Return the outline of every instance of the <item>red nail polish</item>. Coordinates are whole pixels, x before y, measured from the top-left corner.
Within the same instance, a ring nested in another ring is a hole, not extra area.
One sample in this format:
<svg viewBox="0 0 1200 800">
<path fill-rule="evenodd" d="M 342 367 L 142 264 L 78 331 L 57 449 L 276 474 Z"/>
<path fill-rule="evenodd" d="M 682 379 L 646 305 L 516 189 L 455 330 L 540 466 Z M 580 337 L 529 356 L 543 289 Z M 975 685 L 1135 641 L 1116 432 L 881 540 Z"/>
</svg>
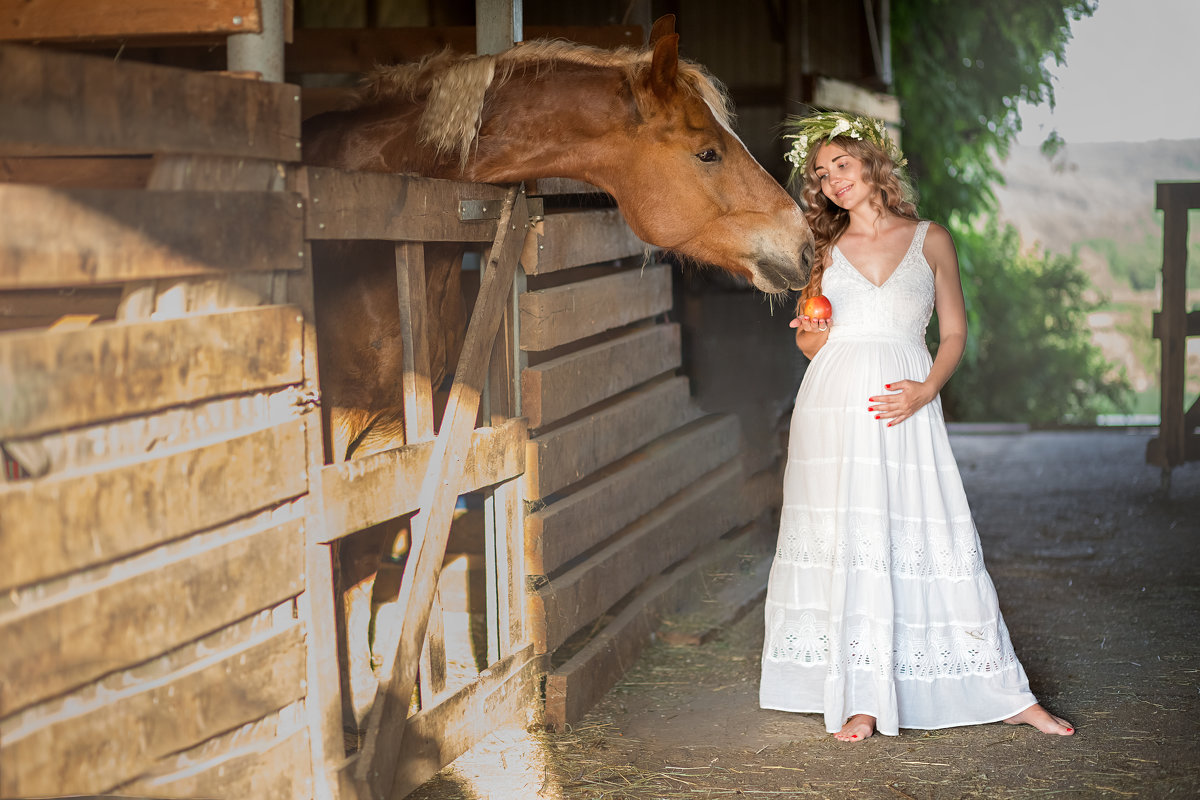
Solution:
<svg viewBox="0 0 1200 800">
<path fill-rule="evenodd" d="M 884 386 L 886 387 L 885 388 L 890 390 L 892 388 L 891 385 L 892 384 L 888 384 Z"/>
<path fill-rule="evenodd" d="M 876 414 L 875 419 L 877 419 L 877 420 L 881 418 L 881 415 L 877 415 Z"/>
<path fill-rule="evenodd" d="M 851 736 L 852 739 L 857 739 L 858 737 L 858 735 L 856 734 Z"/>
<path fill-rule="evenodd" d="M 1073 732 L 1073 728 L 1068 727 L 1067 730 L 1069 732 Z"/>
</svg>

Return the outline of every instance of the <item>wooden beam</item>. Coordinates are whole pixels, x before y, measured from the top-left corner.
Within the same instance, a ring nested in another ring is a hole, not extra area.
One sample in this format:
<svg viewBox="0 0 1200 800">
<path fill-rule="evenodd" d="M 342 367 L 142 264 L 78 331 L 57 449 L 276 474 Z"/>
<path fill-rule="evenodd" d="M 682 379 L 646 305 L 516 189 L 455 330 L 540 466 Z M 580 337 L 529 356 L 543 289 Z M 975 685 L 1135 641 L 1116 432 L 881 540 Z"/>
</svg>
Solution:
<svg viewBox="0 0 1200 800">
<path fill-rule="evenodd" d="M 670 268 L 664 264 L 657 264 L 645 268 L 527 293 L 520 298 L 521 349 L 536 351 L 545 350 L 662 313 L 672 307 L 672 282 Z"/>
<path fill-rule="evenodd" d="M 320 528 L 322 541 L 330 541 L 375 524 L 419 509 L 421 480 L 430 468 L 434 450 L 432 441 L 393 449 L 358 459 L 326 466 L 321 470 L 324 522 Z M 495 428 L 481 428 L 469 434 L 470 446 L 460 465 L 463 491 L 474 491 L 518 476 L 524 471 L 526 431 L 523 420 L 511 420 Z"/>
<path fill-rule="evenodd" d="M 4 530 L 6 563 L 0 574 L 0 590 L 23 585 L 105 561 L 226 522 L 306 492 L 304 419 L 298 420 L 203 446 L 146 458 L 94 471 L 0 484 L 0 530 Z"/>
<path fill-rule="evenodd" d="M 1176 184 L 1157 184 L 1158 205 L 1164 211 L 1162 280 L 1160 325 L 1161 337 L 1160 417 L 1161 465 L 1168 470 L 1187 461 L 1187 432 L 1184 427 L 1184 397 L 1186 377 L 1186 330 L 1188 326 L 1187 296 L 1188 203 L 1183 202 L 1192 199 L 1200 201 L 1200 184 Z"/>
<path fill-rule="evenodd" d="M 0 182 L 6 182 L 45 185 L 61 188 L 92 188 L 141 189 L 145 187 L 153 166 L 152 158 L 145 156 L 124 157 L 62 157 L 0 158 Z"/>
<path fill-rule="evenodd" d="M 526 727 L 529 713 L 539 702 L 539 677 L 545 672 L 544 660 L 534 655 L 532 646 L 527 646 L 493 665 L 477 680 L 432 708 L 420 712 L 408 720 L 406 733 L 397 760 L 399 764 L 390 793 L 379 797 L 399 798 L 406 796 L 459 756 L 491 733 L 506 726 Z"/>
<path fill-rule="evenodd" d="M 296 29 L 293 43 L 285 49 L 287 71 L 297 73 L 353 73 L 364 72 L 375 66 L 413 62 L 447 47 L 461 53 L 475 53 L 476 33 L 473 26 L 437 27 L 341 28 L 333 29 Z M 604 48 L 641 46 L 642 35 L 640 26 L 609 25 L 605 26 L 526 26 L 524 32 L 525 41 L 545 38 L 562 39 Z"/>
<path fill-rule="evenodd" d="M 262 32 L 262 23 L 258 0 L 126 0 L 122 2 L 106 2 L 102 0 L 25 0 L 18 3 L 8 3 L 0 17 L 0 41 L 56 41 L 116 39 L 169 35 L 218 35 L 222 37 L 232 34 Z"/>
<path fill-rule="evenodd" d="M 731 415 L 704 417 L 668 434 L 613 464 L 600 479 L 526 516 L 524 529 L 526 571 L 532 575 L 550 575 L 569 561 L 599 544 L 705 474 L 736 456 L 740 443 L 738 419 Z"/>
<path fill-rule="evenodd" d="M 217 653 L 162 676 L 121 688 L 98 700 L 85 701 L 7 734 L 0 748 L 0 797 L 54 796 L 84 794 L 132 780 L 149 770 L 160 758 L 257 719 L 304 698 L 304 629 L 298 624 L 258 636 L 232 649 Z"/>
<path fill-rule="evenodd" d="M 1184 334 L 1187 337 L 1191 337 L 1200 336 L 1200 311 L 1189 311 L 1185 316 L 1186 324 Z M 1163 339 L 1162 313 L 1157 311 L 1152 313 L 1152 338 Z"/>
<path fill-rule="evenodd" d="M 338 631 L 332 549 L 318 542 L 324 515 L 321 471 L 325 462 L 324 427 L 319 412 L 305 415 L 305 465 L 308 493 L 304 500 L 307 539 L 305 551 L 305 592 L 296 600 L 297 613 L 306 630 L 306 691 L 304 718 L 309 734 L 312 781 L 311 790 L 313 798 L 338 798 L 338 767 L 345 757 L 341 702 L 340 670 L 338 660 Z M 304 389 L 307 398 L 319 397 L 320 388 L 315 313 L 312 249 L 306 248 L 301 272 L 286 274 L 286 300 L 301 310 L 306 322 L 303 329 Z M 286 172 L 287 189 L 308 197 L 307 172 L 292 168 Z M 343 794 L 341 798 L 352 800 L 353 794 Z"/>
<path fill-rule="evenodd" d="M 543 274 L 582 265 L 612 261 L 648 252 L 650 247 L 633 234 L 619 211 L 615 209 L 600 210 L 547 215 L 533 227 L 535 235 L 527 244 L 521 263 L 528 275 Z"/>
<path fill-rule="evenodd" d="M 239 271 L 295 270 L 302 266 L 303 253 L 295 249 L 302 241 L 302 197 L 284 192 L 214 192 L 60 189 L 0 183 L 0 218 L 6 221 L 0 239 L 0 289 L 84 286 L 121 281 L 203 275 L 226 275 Z"/>
<path fill-rule="evenodd" d="M 410 444 L 429 441 L 434 437 L 433 393 L 430 381 L 430 366 L 427 317 L 428 309 L 424 244 L 417 242 L 405 242 L 395 245 L 395 262 L 401 338 L 403 347 L 402 386 L 404 413 L 405 441 Z"/>
<path fill-rule="evenodd" d="M 523 188 L 513 188 L 506 197 L 461 354 L 451 393 L 420 494 L 420 512 L 412 518 L 412 533 L 415 546 L 406 565 L 400 600 L 404 623 L 397 653 L 384 655 L 387 661 L 381 669 L 380 691 L 373 705 L 356 777 L 368 784 L 376 797 L 382 797 L 392 786 L 422 645 L 444 555 L 455 503 L 461 488 L 461 465 L 467 454 L 487 371 L 488 357 L 507 302 L 528 226 L 529 217 Z"/>
<path fill-rule="evenodd" d="M 608 545 L 579 565 L 529 596 L 530 636 L 539 653 L 552 653 L 571 635 L 597 618 L 640 584 L 743 522 L 746 513 L 736 501 L 743 479 L 741 464 L 734 462 L 719 468 L 687 488 L 635 523 Z"/>
<path fill-rule="evenodd" d="M 89 682 L 105 674 L 127 668 L 299 594 L 303 589 L 304 526 L 298 519 L 199 551 L 179 550 L 145 563 L 144 569 L 121 580 L 88 587 L 82 584 L 61 600 L 19 609 L 16 613 L 0 615 L 0 637 L 13 645 L 0 651 L 0 674 L 6 675 L 7 689 L 0 697 L 0 716 Z M 220 595 L 221 603 L 209 602 Z"/>
<path fill-rule="evenodd" d="M 1156 181 L 1156 209 L 1165 211 L 1172 207 L 1192 209 L 1200 208 L 1200 182 L 1192 181 Z"/>
<path fill-rule="evenodd" d="M 93 325 L 80 330 L 21 332 L 0 335 L 0 412 L 0 439 L 29 436 L 49 430 L 83 425 L 231 394 L 246 393 L 298 383 L 302 380 L 301 317 L 295 307 L 271 306 L 146 323 Z"/>
<path fill-rule="evenodd" d="M 224 155 L 290 161 L 300 158 L 300 98 L 296 86 L 248 80 L 155 65 L 121 61 L 15 45 L 0 45 L 0 125 L 0 155 L 16 156 L 108 153 L 115 154 L 160 153 Z"/>
<path fill-rule="evenodd" d="M 680 366 L 682 361 L 679 324 L 666 324 L 638 329 L 618 338 L 523 369 L 521 377 L 522 411 L 532 428 L 537 428 L 563 418 Z"/>
<path fill-rule="evenodd" d="M 310 239 L 374 239 L 379 240 L 489 242 L 496 236 L 496 224 L 504 194 L 504 188 L 485 184 L 467 183 L 405 175 L 359 172 L 307 167 L 308 179 L 311 194 L 306 217 L 306 237 Z M 465 220 L 459 215 L 462 201 L 479 201 L 475 204 L 484 209 L 485 217 Z"/>
<path fill-rule="evenodd" d="M 531 439 L 526 460 L 526 496 L 530 501 L 543 498 L 583 478 L 696 417 L 699 413 L 691 403 L 687 377 L 674 377 L 631 391 L 580 419 Z"/>
</svg>

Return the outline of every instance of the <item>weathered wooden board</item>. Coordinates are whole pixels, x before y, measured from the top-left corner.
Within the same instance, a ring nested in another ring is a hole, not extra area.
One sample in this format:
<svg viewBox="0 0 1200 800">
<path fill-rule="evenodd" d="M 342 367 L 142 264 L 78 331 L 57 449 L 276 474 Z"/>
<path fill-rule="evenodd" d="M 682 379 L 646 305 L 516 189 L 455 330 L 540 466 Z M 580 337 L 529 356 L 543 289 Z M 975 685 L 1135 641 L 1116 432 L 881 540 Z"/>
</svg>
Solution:
<svg viewBox="0 0 1200 800">
<path fill-rule="evenodd" d="M 583 418 L 557 428 L 530 440 L 526 462 L 526 500 L 542 498 L 589 475 L 598 469 L 630 453 L 661 435 L 689 421 L 698 414 L 691 404 L 687 377 L 675 377 L 633 390 Z"/>
<path fill-rule="evenodd" d="M 64 189 L 0 183 L 0 218 L 6 221 L 0 240 L 0 289 L 79 286 L 130 280 L 199 275 L 224 275 L 243 270 L 293 270 L 302 267 L 302 197 L 284 192 L 208 192 Z"/>
<path fill-rule="evenodd" d="M 624 336 L 547 361 L 521 371 L 522 413 L 527 417 L 531 428 L 537 428 L 556 421 L 677 367 L 681 365 L 681 344 L 679 324 L 657 325 L 634 331 Z"/>
<path fill-rule="evenodd" d="M 12 646 L 0 649 L 0 674 L 5 675 L 6 691 L 0 694 L 0 716 L 81 685 L 110 672 L 138 663 L 300 593 L 304 587 L 304 527 L 299 519 L 201 552 L 185 552 L 146 562 L 145 570 L 122 580 L 101 583 L 91 591 L 81 586 L 58 602 L 40 604 L 0 617 L 0 637 Z"/>
<path fill-rule="evenodd" d="M 49 429 L 75 426 L 230 394 L 251 392 L 302 381 L 302 318 L 295 307 L 273 306 L 138 324 L 101 324 L 70 332 L 46 331 L 0 334 L 0 438 L 33 435 Z"/>
<path fill-rule="evenodd" d="M 297 420 L 212 444 L 130 462 L 102 470 L 0 484 L 0 530 L 4 531 L 5 569 L 0 572 L 0 589 L 26 584 L 108 560 L 219 524 L 306 492 L 304 419 Z"/>
<path fill-rule="evenodd" d="M 6 4 L 0 16 L 0 41 L 56 41 L 82 39 L 124 38 L 155 35 L 173 35 L 262 33 L 262 21 L 257 0 L 127 0 L 117 3 L 94 0 L 24 0 L 24 2 Z"/>
<path fill-rule="evenodd" d="M 361 73 L 376 65 L 412 62 L 447 47 L 461 53 L 473 54 L 476 50 L 476 32 L 473 26 L 435 26 L 431 27 L 396 27 L 321 29 L 296 29 L 293 43 L 287 47 L 285 55 L 289 71 L 304 73 Z M 525 41 L 541 38 L 559 38 L 603 48 L 613 48 L 623 46 L 640 47 L 644 41 L 641 26 L 608 25 L 592 26 L 534 26 L 523 27 Z"/>
<path fill-rule="evenodd" d="M 595 546 L 691 483 L 736 456 L 740 443 L 739 427 L 736 416 L 725 415 L 698 420 L 653 442 L 613 465 L 601 479 L 527 516 L 525 522 L 525 561 L 527 574 L 548 575 L 573 558 Z"/>
<path fill-rule="evenodd" d="M 300 107 L 298 87 L 285 84 L 241 79 L 162 66 L 11 45 L 0 46 L 0 154 L 12 156 L 111 153 L 170 153 L 213 154 L 292 161 L 300 158 Z"/>
<path fill-rule="evenodd" d="M 875 117 L 893 125 L 899 125 L 901 121 L 901 112 L 899 99 L 894 96 L 869 90 L 845 81 L 824 77 L 819 77 L 814 80 L 812 90 L 812 106 L 822 108 L 840 108 Z"/>
<path fill-rule="evenodd" d="M 324 536 L 330 540 L 418 509 L 420 487 L 434 449 L 432 441 L 398 448 L 347 462 L 327 466 L 322 469 L 322 490 L 325 513 Z M 526 430 L 523 420 L 515 419 L 496 427 L 477 429 L 472 435 L 471 449 L 462 465 L 465 491 L 473 491 L 517 476 L 524 470 Z"/>
<path fill-rule="evenodd" d="M 598 634 L 562 666 L 547 675 L 545 709 L 546 725 L 559 731 L 582 718 L 633 665 L 659 626 L 663 616 L 702 603 L 707 594 L 708 573 L 716 569 L 725 570 L 737 568 L 743 554 L 749 552 L 761 557 L 761 532 L 752 524 L 734 537 L 703 549 L 652 582 Z"/>
<path fill-rule="evenodd" d="M 411 792 L 476 743 L 497 729 L 509 725 L 524 728 L 529 722 L 527 717 L 538 701 L 539 679 L 545 668 L 543 659 L 535 656 L 532 647 L 526 646 L 489 668 L 477 681 L 430 709 L 422 711 L 408 721 L 398 760 L 399 765 L 390 797 L 402 797 Z"/>
<path fill-rule="evenodd" d="M 304 697 L 305 644 L 303 626 L 295 625 L 278 634 L 253 639 L 235 649 L 215 654 L 163 679 L 148 681 L 73 711 L 11 731 L 0 746 L 0 797 L 55 796 L 105 792 L 146 772 L 158 759 L 277 710 Z"/>
<path fill-rule="evenodd" d="M 733 462 L 709 474 L 632 525 L 610 544 L 582 563 L 529 596 L 529 619 L 532 639 L 539 653 L 552 652 L 573 633 L 595 619 L 638 585 L 737 525 L 745 513 L 738 498 L 743 478 L 740 464 Z"/>
<path fill-rule="evenodd" d="M 118 788 L 116 794 L 131 797 L 177 798 L 184 800 L 195 798 L 244 798 L 258 800 L 304 800 L 313 797 L 310 744 L 308 730 L 300 730 L 281 740 L 238 749 L 223 758 L 209 762 L 201 767 L 189 766 L 174 773 L 142 779 Z"/>
<path fill-rule="evenodd" d="M 145 188 L 153 165 L 152 158 L 142 156 L 132 157 L 66 157 L 0 158 L 0 182 L 25 183 L 69 188 Z"/>
<path fill-rule="evenodd" d="M 591 211 L 573 212 L 546 215 L 534 228 L 536 246 L 527 246 L 522 257 L 522 265 L 528 275 L 543 274 L 573 267 L 615 260 L 641 254 L 650 248 L 631 231 L 617 208 Z"/>
<path fill-rule="evenodd" d="M 521 349 L 536 351 L 545 350 L 667 311 L 672 307 L 672 281 L 669 267 L 660 263 L 649 267 L 523 294 L 520 299 Z"/>
<path fill-rule="evenodd" d="M 429 241 L 491 242 L 496 234 L 496 221 L 505 193 L 504 187 L 402 175 L 346 171 L 327 168 L 307 167 L 310 196 L 306 218 L 306 236 L 311 239 L 356 239 Z M 486 218 L 464 220 L 459 217 L 461 201 L 477 201 Z"/>
</svg>

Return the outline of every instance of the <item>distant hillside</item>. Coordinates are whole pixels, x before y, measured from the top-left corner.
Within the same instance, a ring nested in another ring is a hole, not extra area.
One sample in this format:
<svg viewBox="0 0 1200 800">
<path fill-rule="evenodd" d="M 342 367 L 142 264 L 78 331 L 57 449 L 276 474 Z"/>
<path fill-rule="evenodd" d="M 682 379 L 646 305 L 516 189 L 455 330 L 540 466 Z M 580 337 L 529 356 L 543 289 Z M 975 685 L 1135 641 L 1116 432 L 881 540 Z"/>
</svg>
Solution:
<svg viewBox="0 0 1200 800">
<path fill-rule="evenodd" d="M 1001 218 L 1014 224 L 1026 245 L 1037 243 L 1054 253 L 1069 253 L 1078 247 L 1080 264 L 1104 306 L 1089 318 L 1094 340 L 1109 360 L 1124 367 L 1137 393 L 1134 411 L 1157 414 L 1159 347 L 1150 335 L 1151 314 L 1160 307 L 1156 282 L 1161 274 L 1162 244 L 1162 214 L 1155 209 L 1155 182 L 1161 180 L 1200 180 L 1200 139 L 1180 141 L 1067 145 L 1051 162 L 1035 148 L 1014 148 L 1002 170 L 1008 185 L 996 189 Z M 1189 306 L 1200 301 L 1200 210 L 1189 215 Z M 1188 342 L 1188 396 L 1200 389 L 1200 337 Z"/>
<path fill-rule="evenodd" d="M 1161 217 L 1155 210 L 1155 180 L 1200 180 L 1200 139 L 1180 141 L 1157 141 L 1142 143 L 1109 143 L 1068 145 L 1050 162 L 1034 147 L 1015 147 L 1002 169 L 1007 185 L 996 190 L 1003 217 L 1017 226 L 1026 242 L 1038 241 L 1053 252 L 1069 252 L 1072 246 L 1092 238 L 1139 239 L 1161 226 Z"/>
</svg>

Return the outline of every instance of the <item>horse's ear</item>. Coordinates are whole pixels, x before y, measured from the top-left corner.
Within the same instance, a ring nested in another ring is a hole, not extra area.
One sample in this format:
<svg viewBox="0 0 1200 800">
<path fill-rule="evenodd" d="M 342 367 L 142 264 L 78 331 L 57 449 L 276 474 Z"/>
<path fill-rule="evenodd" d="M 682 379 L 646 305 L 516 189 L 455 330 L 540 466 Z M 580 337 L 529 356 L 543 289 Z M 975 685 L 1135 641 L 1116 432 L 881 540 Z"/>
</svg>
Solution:
<svg viewBox="0 0 1200 800">
<path fill-rule="evenodd" d="M 657 19 L 653 24 L 649 38 L 649 46 L 654 47 L 660 39 L 675 32 L 675 14 L 665 14 Z"/>
<path fill-rule="evenodd" d="M 652 91 L 661 101 L 668 102 L 675 96 L 677 88 L 678 58 L 678 47 L 679 35 L 672 33 L 661 38 L 655 43 L 650 71 L 650 83 Z"/>
</svg>

